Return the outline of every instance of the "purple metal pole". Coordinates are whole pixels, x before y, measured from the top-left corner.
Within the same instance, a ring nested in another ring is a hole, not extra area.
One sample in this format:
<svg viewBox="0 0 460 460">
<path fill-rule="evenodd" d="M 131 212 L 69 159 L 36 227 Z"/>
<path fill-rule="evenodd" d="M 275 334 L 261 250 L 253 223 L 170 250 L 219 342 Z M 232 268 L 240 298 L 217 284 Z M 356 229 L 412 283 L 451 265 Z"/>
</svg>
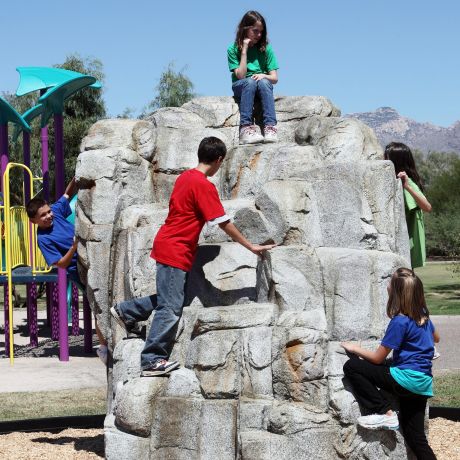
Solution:
<svg viewBox="0 0 460 460">
<path fill-rule="evenodd" d="M 8 283 L 4 283 L 3 285 L 4 291 L 4 317 L 5 347 L 5 356 L 9 358 L 9 351 L 10 346 L 9 339 L 9 308 L 8 287 Z"/>
<path fill-rule="evenodd" d="M 41 161 L 43 181 L 43 197 L 48 203 L 50 199 L 49 168 L 49 162 L 48 139 L 48 126 L 41 128 L 41 151 L 42 153 L 41 157 Z"/>
<path fill-rule="evenodd" d="M 41 161 L 43 181 L 43 197 L 48 203 L 50 200 L 49 174 L 49 160 L 48 137 L 48 126 L 43 127 L 45 128 L 41 128 Z M 41 96 L 46 93 L 46 89 L 43 89 L 39 91 Z"/>
<path fill-rule="evenodd" d="M 69 359 L 68 327 L 67 302 L 67 292 L 66 294 L 67 276 L 66 269 L 58 268 L 58 291 L 59 313 L 59 361 L 68 361 Z"/>
<path fill-rule="evenodd" d="M 59 357 L 60 361 L 69 361 L 68 327 L 67 302 L 67 277 L 66 270 L 62 268 L 58 268 L 58 288 L 59 310 Z M 64 160 L 63 118 L 62 114 L 54 114 L 55 148 L 55 183 L 56 199 L 59 199 L 65 191 L 64 183 L 65 179 Z"/>
<path fill-rule="evenodd" d="M 72 335 L 75 336 L 79 336 L 79 294 L 78 287 L 74 284 L 76 283 L 72 283 Z"/>
<path fill-rule="evenodd" d="M 30 162 L 31 158 L 30 153 L 30 134 L 23 129 L 23 155 L 24 165 L 30 168 Z M 25 201 L 27 202 L 30 200 L 32 191 L 30 189 L 29 174 L 24 170 L 24 189 Z"/>
<path fill-rule="evenodd" d="M 34 294 L 33 290 L 36 289 L 35 283 L 26 283 L 26 291 L 27 319 L 31 346 L 36 341 L 38 345 L 37 338 L 32 338 L 32 330 L 37 329 L 36 294 L 35 297 L 35 308 L 33 308 L 34 300 Z M 24 165 L 30 168 L 30 134 L 23 129 L 23 157 Z M 26 205 L 31 198 L 31 193 L 33 192 L 30 188 L 30 178 L 28 173 L 24 170 L 24 205 Z M 34 264 L 33 257 L 33 251 L 32 238 L 29 238 L 29 255 L 32 268 Z M 32 235 L 33 228 L 31 223 L 29 221 L 29 234 Z"/>
<path fill-rule="evenodd" d="M 85 294 L 83 297 L 83 309 L 84 331 L 84 353 L 92 353 L 92 320 L 91 309 L 87 298 Z"/>
<path fill-rule="evenodd" d="M 56 200 L 60 198 L 63 194 L 65 190 L 65 186 L 64 151 L 63 126 L 63 114 L 55 114 L 54 117 L 55 143 L 55 196 Z"/>
<path fill-rule="evenodd" d="M 30 302 L 28 302 L 29 314 L 29 328 L 30 344 L 33 348 L 38 346 L 38 333 L 37 310 L 37 302 L 38 292 L 36 283 L 32 282 L 30 285 Z"/>
<path fill-rule="evenodd" d="M 8 128 L 7 124 L 3 125 L 0 125 L 0 166 L 1 172 L 0 185 L 0 189 L 3 190 L 3 175 L 5 171 L 9 161 L 8 148 Z"/>
<path fill-rule="evenodd" d="M 46 126 L 43 128 L 41 128 L 41 162 L 43 181 L 43 198 L 48 202 L 50 201 L 49 170 L 49 161 L 48 138 L 48 127 Z M 50 317 L 51 313 L 52 293 L 53 289 L 51 283 L 46 283 L 46 287 L 47 325 L 49 326 L 51 323 Z M 41 93 L 41 95 L 44 94 L 44 89 Z"/>
<path fill-rule="evenodd" d="M 58 301 L 59 303 L 58 287 L 57 283 L 51 283 L 52 296 L 51 303 L 51 337 L 54 341 L 59 339 L 59 318 Z"/>
</svg>

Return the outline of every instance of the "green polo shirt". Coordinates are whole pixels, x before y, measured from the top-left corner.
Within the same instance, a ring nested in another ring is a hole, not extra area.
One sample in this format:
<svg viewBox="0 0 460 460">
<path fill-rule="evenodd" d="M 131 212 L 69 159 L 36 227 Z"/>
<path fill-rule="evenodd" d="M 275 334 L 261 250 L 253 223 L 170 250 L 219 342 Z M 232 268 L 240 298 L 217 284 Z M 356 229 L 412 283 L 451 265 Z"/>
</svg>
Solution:
<svg viewBox="0 0 460 460">
<path fill-rule="evenodd" d="M 261 74 L 259 73 L 268 74 L 270 71 L 279 69 L 276 57 L 270 44 L 268 44 L 265 52 L 261 52 L 256 46 L 248 48 L 247 55 L 247 70 L 246 77 L 250 77 L 254 74 Z M 233 71 L 239 67 L 240 61 L 240 52 L 235 42 L 228 47 L 227 52 L 229 69 L 232 74 L 232 83 L 238 80 Z"/>
<path fill-rule="evenodd" d="M 410 243 L 410 251 L 412 268 L 421 267 L 425 265 L 426 256 L 425 235 L 423 212 L 418 206 L 413 196 L 408 191 L 404 189 L 404 195 L 406 219 Z M 416 192 L 424 196 L 418 186 L 409 178 L 408 179 L 410 187 Z"/>
</svg>

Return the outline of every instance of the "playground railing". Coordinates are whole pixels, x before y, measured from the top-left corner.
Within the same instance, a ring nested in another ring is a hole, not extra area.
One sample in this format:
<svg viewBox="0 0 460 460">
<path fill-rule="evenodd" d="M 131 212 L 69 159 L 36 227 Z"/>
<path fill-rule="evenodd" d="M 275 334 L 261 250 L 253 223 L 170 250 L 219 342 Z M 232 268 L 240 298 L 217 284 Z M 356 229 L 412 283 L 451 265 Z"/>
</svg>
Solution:
<svg viewBox="0 0 460 460">
<path fill-rule="evenodd" d="M 29 190 L 33 191 L 33 186 L 34 180 L 32 173 L 28 167 L 22 164 L 14 163 L 8 163 L 3 178 L 3 204 L 0 208 L 1 218 L 0 224 L 2 241 L 0 247 L 0 255 L 2 264 L 0 273 L 7 276 L 8 302 L 10 361 L 13 365 L 14 359 L 12 294 L 13 276 L 13 270 L 19 266 L 27 266 L 31 267 L 32 275 L 49 272 L 52 268 L 47 265 L 38 247 L 37 240 L 37 230 L 36 226 L 30 223 L 24 206 L 11 206 L 10 181 L 10 173 L 13 168 L 22 168 L 29 178 Z"/>
</svg>

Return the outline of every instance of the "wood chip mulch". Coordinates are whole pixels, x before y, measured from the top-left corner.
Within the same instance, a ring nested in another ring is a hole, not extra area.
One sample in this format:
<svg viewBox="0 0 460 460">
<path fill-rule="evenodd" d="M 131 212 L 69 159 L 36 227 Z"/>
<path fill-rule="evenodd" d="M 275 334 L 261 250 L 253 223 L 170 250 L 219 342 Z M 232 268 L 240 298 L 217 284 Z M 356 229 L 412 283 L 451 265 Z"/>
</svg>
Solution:
<svg viewBox="0 0 460 460">
<path fill-rule="evenodd" d="M 75 460 L 99 460 L 104 457 L 104 438 L 102 429 L 68 429 L 58 432 L 12 433 L 0 436 L 0 460 L 54 460 L 58 459 Z M 430 419 L 429 442 L 436 455 L 438 460 L 460 460 L 460 423 L 440 418 Z"/>
<path fill-rule="evenodd" d="M 456 422 L 440 418 L 435 418 L 430 420 L 429 425 L 429 443 L 434 452 L 437 457 L 437 460 L 460 460 L 460 422 Z"/>
<path fill-rule="evenodd" d="M 68 429 L 57 432 L 18 432 L 2 435 L 0 437 L 0 460 L 55 460 L 59 459 L 72 460 L 91 460 L 104 458 L 104 438 L 102 429 Z"/>
</svg>

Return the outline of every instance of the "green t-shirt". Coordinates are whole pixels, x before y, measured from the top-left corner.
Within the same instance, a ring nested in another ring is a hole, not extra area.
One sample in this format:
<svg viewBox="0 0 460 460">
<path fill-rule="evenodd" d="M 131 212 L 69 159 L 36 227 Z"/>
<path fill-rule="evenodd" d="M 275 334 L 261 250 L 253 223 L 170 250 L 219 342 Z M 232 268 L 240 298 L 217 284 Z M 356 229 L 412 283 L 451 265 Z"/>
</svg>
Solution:
<svg viewBox="0 0 460 460">
<path fill-rule="evenodd" d="M 408 191 L 404 189 L 405 212 L 410 244 L 410 251 L 412 268 L 421 267 L 425 265 L 426 255 L 424 222 L 422 210 L 418 206 L 413 196 Z M 408 179 L 410 187 L 418 194 L 424 195 L 416 184 L 409 178 Z"/>
<path fill-rule="evenodd" d="M 276 57 L 270 44 L 268 44 L 266 48 L 265 52 L 261 52 L 257 47 L 249 47 L 247 53 L 247 70 L 246 77 L 261 73 L 266 74 L 273 70 L 279 69 Z M 238 80 L 233 71 L 239 67 L 240 61 L 240 52 L 235 42 L 228 47 L 227 52 L 229 69 L 232 74 L 232 83 Z"/>
</svg>

